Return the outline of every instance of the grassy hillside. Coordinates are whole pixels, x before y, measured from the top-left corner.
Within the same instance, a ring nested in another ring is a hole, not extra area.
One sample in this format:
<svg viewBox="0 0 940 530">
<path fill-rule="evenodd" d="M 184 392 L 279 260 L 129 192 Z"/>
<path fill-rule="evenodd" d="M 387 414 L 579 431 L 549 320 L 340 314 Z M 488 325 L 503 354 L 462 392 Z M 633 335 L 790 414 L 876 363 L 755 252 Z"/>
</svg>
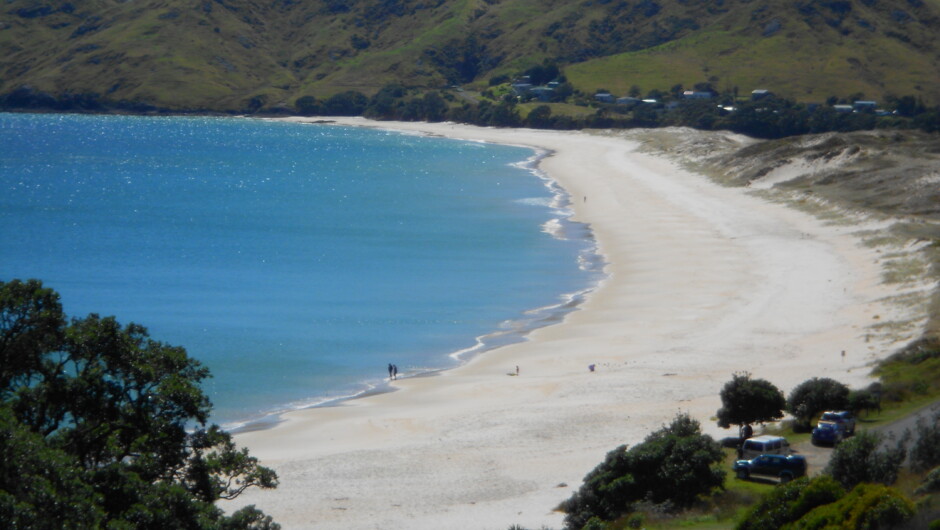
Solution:
<svg viewBox="0 0 940 530">
<path fill-rule="evenodd" d="M 575 87 L 588 93 L 601 86 L 622 94 L 635 85 L 646 91 L 709 81 L 718 90 L 767 88 L 786 96 L 809 101 L 860 93 L 878 100 L 886 94 L 921 96 L 928 104 L 940 103 L 940 0 L 708 0 L 582 0 L 240 0 L 86 0 L 82 2 L 7 0 L 0 9 L 0 95 L 25 87 L 53 95 L 92 93 L 110 101 L 128 101 L 182 110 L 251 110 L 292 105 L 300 95 L 323 97 L 350 89 L 370 94 L 391 82 L 420 87 L 440 87 L 454 84 L 483 86 L 492 75 L 514 74 L 549 59 L 559 62 Z"/>
<path fill-rule="evenodd" d="M 742 9 L 725 15 L 720 22 L 676 40 L 648 49 L 617 54 L 571 66 L 567 71 L 569 78 L 578 86 L 601 86 L 622 94 L 635 84 L 644 91 L 680 83 L 688 87 L 703 81 L 709 82 L 720 92 L 738 87 L 742 94 L 757 88 L 766 88 L 792 99 L 821 102 L 834 95 L 844 97 L 856 94 L 881 101 L 885 95 L 915 95 L 935 103 L 940 95 L 935 79 L 940 65 L 936 52 L 940 35 L 934 28 L 938 22 L 936 4 L 911 3 L 870 2 L 762 2 L 757 9 Z"/>
</svg>

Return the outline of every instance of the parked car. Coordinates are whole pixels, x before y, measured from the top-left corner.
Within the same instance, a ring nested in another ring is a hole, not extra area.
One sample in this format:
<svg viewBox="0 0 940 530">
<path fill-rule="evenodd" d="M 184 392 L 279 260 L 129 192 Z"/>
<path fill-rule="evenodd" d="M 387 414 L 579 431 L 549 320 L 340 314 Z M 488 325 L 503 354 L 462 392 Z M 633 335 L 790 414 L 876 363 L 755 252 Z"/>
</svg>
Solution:
<svg viewBox="0 0 940 530">
<path fill-rule="evenodd" d="M 822 414 L 821 421 L 829 421 L 843 425 L 846 435 L 850 435 L 854 434 L 856 425 L 856 419 L 852 413 L 848 411 L 827 411 Z"/>
<path fill-rule="evenodd" d="M 734 463 L 733 469 L 739 479 L 748 479 L 751 475 L 767 476 L 777 478 L 783 483 L 805 475 L 807 468 L 805 457 L 801 455 L 762 455 L 750 460 L 739 460 Z"/>
<path fill-rule="evenodd" d="M 826 444 L 834 446 L 843 441 L 846 436 L 845 428 L 842 424 L 830 421 L 820 421 L 812 432 L 811 440 L 814 445 Z"/>
<path fill-rule="evenodd" d="M 792 453 L 789 444 L 785 438 L 779 436 L 763 435 L 744 440 L 740 453 L 739 458 L 748 459 L 761 455 L 769 454 L 786 455 Z"/>
</svg>

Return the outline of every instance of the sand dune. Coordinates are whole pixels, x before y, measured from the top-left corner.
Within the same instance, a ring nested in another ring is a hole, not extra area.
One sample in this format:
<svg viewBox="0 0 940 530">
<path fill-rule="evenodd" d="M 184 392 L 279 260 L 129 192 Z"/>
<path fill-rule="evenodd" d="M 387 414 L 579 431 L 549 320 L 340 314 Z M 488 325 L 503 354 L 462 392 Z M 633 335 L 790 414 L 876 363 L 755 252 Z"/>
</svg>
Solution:
<svg viewBox="0 0 940 530">
<path fill-rule="evenodd" d="M 858 227 L 826 225 L 807 215 L 730 188 L 721 187 L 666 160 L 636 151 L 636 144 L 621 138 L 583 133 L 479 128 L 449 124 L 376 123 L 350 117 L 345 123 L 536 147 L 554 152 L 539 166 L 570 193 L 577 219 L 590 224 L 607 263 L 608 279 L 561 323 L 535 331 L 526 342 L 494 350 L 442 375 L 396 381 L 398 391 L 351 401 L 339 406 L 290 413 L 276 428 L 237 435 L 237 442 L 279 472 L 282 486 L 271 492 L 251 491 L 224 508 L 255 504 L 287 528 L 507 529 L 510 525 L 562 527 L 563 515 L 552 511 L 612 447 L 637 442 L 681 411 L 687 411 L 715 436 L 728 436 L 711 419 L 720 404 L 718 392 L 735 371 L 746 371 L 771 381 L 786 392 L 809 376 L 830 376 L 855 387 L 867 383 L 868 363 L 899 345 L 869 334 L 868 326 L 896 311 L 882 300 L 893 291 L 880 283 L 878 256 L 851 234 Z M 520 376 L 507 376 L 518 364 Z"/>
</svg>

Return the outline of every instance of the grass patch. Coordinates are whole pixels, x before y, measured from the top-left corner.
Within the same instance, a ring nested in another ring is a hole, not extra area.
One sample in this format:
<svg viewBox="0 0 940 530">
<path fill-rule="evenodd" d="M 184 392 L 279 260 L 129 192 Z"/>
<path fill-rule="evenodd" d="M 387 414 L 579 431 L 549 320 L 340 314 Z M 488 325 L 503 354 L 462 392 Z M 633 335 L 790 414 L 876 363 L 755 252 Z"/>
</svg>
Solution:
<svg viewBox="0 0 940 530">
<path fill-rule="evenodd" d="M 928 271 L 928 265 L 923 259 L 918 256 L 905 256 L 886 261 L 883 265 L 883 269 L 882 278 L 885 283 L 898 284 L 905 284 L 919 281 L 925 276 Z"/>
<path fill-rule="evenodd" d="M 566 116 L 575 117 L 588 116 L 593 114 L 593 109 L 572 104 L 561 103 L 529 102 L 517 105 L 520 115 L 524 118 L 533 110 L 538 107 L 544 105 L 550 108 L 553 116 Z"/>
</svg>

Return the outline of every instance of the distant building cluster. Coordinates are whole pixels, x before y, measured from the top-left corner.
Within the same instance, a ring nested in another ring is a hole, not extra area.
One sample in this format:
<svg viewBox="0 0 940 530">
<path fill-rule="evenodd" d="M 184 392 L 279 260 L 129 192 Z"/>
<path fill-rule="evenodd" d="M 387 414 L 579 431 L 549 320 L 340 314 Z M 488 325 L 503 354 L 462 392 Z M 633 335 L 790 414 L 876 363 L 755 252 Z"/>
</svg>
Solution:
<svg viewBox="0 0 940 530">
<path fill-rule="evenodd" d="M 514 81 L 511 85 L 512 92 L 515 96 L 525 98 L 530 98 L 545 102 L 551 101 L 560 83 L 559 81 L 551 81 L 544 85 L 533 85 L 530 81 L 528 76 L 522 76 Z"/>
<path fill-rule="evenodd" d="M 837 104 L 831 106 L 835 111 L 846 113 L 869 113 L 881 116 L 892 115 L 891 111 L 878 108 L 878 102 L 869 100 L 857 100 L 850 104 Z M 661 105 L 659 100 L 650 98 L 644 99 L 629 96 L 617 97 L 607 92 L 599 92 L 594 95 L 594 100 L 601 103 L 628 106 L 635 106 L 643 104 L 650 105 Z M 679 99 L 670 102 L 663 105 L 667 110 L 677 107 L 683 101 L 710 100 L 717 97 L 716 93 L 710 91 L 692 90 L 684 90 Z M 750 101 L 758 101 L 774 97 L 774 93 L 766 89 L 756 89 L 751 92 Z M 724 105 L 719 105 L 724 112 L 732 112 L 737 110 L 734 106 Z M 810 103 L 806 105 L 811 109 L 819 108 L 820 104 Z"/>
</svg>

